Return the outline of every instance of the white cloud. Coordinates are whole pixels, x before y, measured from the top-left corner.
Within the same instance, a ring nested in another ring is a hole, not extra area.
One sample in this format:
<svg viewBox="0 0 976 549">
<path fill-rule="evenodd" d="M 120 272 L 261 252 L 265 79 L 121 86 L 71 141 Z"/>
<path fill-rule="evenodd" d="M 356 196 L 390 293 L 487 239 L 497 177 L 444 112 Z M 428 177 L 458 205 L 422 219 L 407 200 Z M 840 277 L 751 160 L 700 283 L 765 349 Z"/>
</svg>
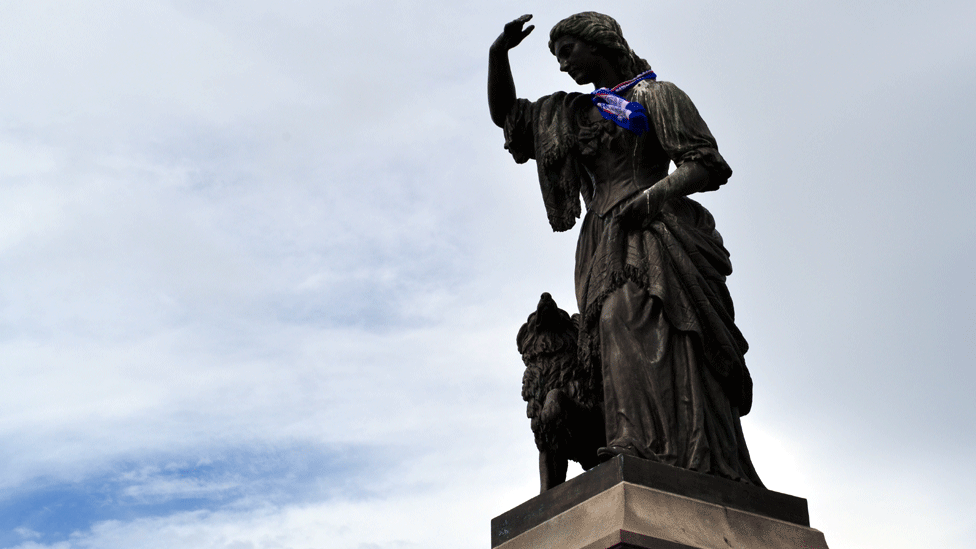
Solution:
<svg viewBox="0 0 976 549">
<path fill-rule="evenodd" d="M 544 290 L 572 311 L 574 234 L 550 234 L 532 167 L 512 164 L 483 104 L 485 51 L 503 23 L 527 9 L 513 2 L 491 7 L 390 4 L 95 2 L 77 8 L 46 2 L 7 2 L 0 23 L 0 97 L 0 348 L 0 478 L 11 495 L 143 471 L 118 488 L 140 502 L 208 499 L 199 509 L 95 522 L 62 541 L 50 539 L 44 524 L 10 526 L 17 547 L 346 547 L 485 546 L 489 519 L 536 493 L 535 453 L 519 395 L 521 365 L 513 335 Z M 971 6 L 946 1 L 921 9 L 905 4 L 793 6 L 760 2 L 744 5 L 631 3 L 617 12 L 634 48 L 695 98 L 736 172 L 728 187 L 701 199 L 714 212 L 737 267 L 731 283 L 756 383 L 756 406 L 745 427 L 760 474 L 772 488 L 809 498 L 814 521 L 834 547 L 914 547 L 922 540 L 898 533 L 906 523 L 939 535 L 940 547 L 964 546 L 973 533 L 973 499 L 959 490 L 975 450 L 963 435 L 975 419 L 971 404 L 972 261 L 973 143 Z M 536 9 L 538 30 L 511 56 L 520 93 L 532 97 L 567 86 L 545 47 L 547 27 L 579 6 Z M 294 500 L 250 492 L 234 473 L 267 450 L 313 456 L 309 471 L 284 458 L 262 486 L 270 493 L 294 489 L 287 470 L 315 488 Z M 381 471 L 340 484 L 319 454 L 364 452 Z M 164 463 L 192 464 L 203 458 L 229 471 L 186 479 Z"/>
</svg>

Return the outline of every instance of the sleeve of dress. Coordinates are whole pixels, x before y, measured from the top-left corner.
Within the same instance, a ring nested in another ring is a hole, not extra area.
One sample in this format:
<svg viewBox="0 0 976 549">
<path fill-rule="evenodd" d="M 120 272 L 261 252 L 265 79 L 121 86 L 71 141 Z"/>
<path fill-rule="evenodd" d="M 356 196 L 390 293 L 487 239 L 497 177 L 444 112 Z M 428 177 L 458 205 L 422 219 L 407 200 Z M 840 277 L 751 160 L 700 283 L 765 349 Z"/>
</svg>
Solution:
<svg viewBox="0 0 976 549">
<path fill-rule="evenodd" d="M 710 175 L 708 185 L 701 191 L 712 191 L 717 189 L 728 181 L 732 171 L 719 152 L 714 138 L 690 98 L 674 84 L 668 82 L 652 83 L 644 89 L 639 100 L 644 106 L 661 146 L 677 166 L 690 161 L 698 162 L 707 169 Z"/>
<path fill-rule="evenodd" d="M 507 116 L 504 125 L 505 145 L 517 163 L 524 163 L 531 159 L 536 160 L 541 191 L 551 226 L 555 231 L 565 231 L 572 227 L 581 213 L 580 200 L 580 170 L 577 156 L 578 146 L 576 119 L 577 109 L 572 105 L 581 95 L 558 92 L 533 102 L 523 99 L 518 99 Z"/>
<path fill-rule="evenodd" d="M 505 120 L 504 128 L 505 148 L 510 152 L 517 163 L 521 164 L 535 158 L 535 145 L 533 121 L 533 103 L 525 99 L 517 99 Z"/>
</svg>

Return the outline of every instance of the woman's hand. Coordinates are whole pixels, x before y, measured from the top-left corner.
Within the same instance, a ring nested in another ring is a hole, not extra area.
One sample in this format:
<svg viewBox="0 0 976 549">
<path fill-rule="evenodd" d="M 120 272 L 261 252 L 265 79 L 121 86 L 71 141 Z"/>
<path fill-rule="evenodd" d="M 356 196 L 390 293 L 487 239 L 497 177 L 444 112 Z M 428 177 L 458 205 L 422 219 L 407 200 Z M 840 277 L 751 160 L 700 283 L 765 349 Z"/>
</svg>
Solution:
<svg viewBox="0 0 976 549">
<path fill-rule="evenodd" d="M 663 192 L 664 186 L 656 184 L 638 193 L 625 204 L 617 215 L 620 222 L 632 227 L 646 228 L 660 212 L 667 198 Z"/>
<path fill-rule="evenodd" d="M 492 120 L 498 127 L 503 128 L 506 117 L 516 103 L 516 91 L 508 57 L 508 51 L 518 45 L 535 27 L 531 25 L 523 29 L 523 25 L 533 16 L 526 14 L 505 25 L 504 31 L 489 48 L 488 86 L 488 95 L 489 109 Z"/>
<path fill-rule="evenodd" d="M 621 222 L 645 229 L 657 216 L 668 199 L 684 196 L 700 191 L 707 186 L 710 176 L 708 170 L 700 163 L 696 161 L 685 161 L 670 174 L 636 195 L 625 204 L 617 215 Z"/>
<path fill-rule="evenodd" d="M 506 52 L 520 44 L 524 38 L 530 34 L 534 29 L 534 25 L 530 25 L 523 29 L 523 25 L 532 18 L 532 14 L 526 14 L 506 24 L 503 31 L 492 45 L 492 49 Z"/>
</svg>

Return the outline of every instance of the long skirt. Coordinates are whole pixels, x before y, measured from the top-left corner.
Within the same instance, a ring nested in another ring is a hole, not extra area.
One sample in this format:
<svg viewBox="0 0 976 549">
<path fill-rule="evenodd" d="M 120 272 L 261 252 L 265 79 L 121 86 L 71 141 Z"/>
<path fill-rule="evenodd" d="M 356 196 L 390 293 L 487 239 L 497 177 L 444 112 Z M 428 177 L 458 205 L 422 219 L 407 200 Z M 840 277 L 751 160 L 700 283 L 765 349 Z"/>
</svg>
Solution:
<svg viewBox="0 0 976 549">
<path fill-rule="evenodd" d="M 750 460 L 739 418 L 751 407 L 751 381 L 743 357 L 748 346 L 735 324 L 733 308 L 724 277 L 731 272 L 731 263 L 710 214 L 697 202 L 684 198 L 669 201 L 660 217 L 644 229 L 620 227 L 612 215 L 601 217 L 589 212 L 583 221 L 577 250 L 576 289 L 581 314 L 580 347 L 585 367 L 603 380 L 607 444 L 631 448 L 643 457 L 678 467 L 762 485 Z"/>
<path fill-rule="evenodd" d="M 631 447 L 642 457 L 683 468 L 763 486 L 752 465 L 741 428 L 739 414 L 714 376 L 701 362 L 701 352 L 697 334 L 675 330 L 665 319 L 660 301 L 633 282 L 628 282 L 604 300 L 599 326 L 607 440 L 609 445 Z"/>
</svg>

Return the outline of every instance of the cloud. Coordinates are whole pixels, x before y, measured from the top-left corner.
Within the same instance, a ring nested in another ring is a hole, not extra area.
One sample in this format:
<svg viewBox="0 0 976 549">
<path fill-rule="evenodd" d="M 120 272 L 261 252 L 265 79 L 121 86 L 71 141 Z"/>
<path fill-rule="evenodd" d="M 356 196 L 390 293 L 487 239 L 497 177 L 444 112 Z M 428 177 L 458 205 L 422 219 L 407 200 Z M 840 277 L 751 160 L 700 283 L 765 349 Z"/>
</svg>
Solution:
<svg viewBox="0 0 976 549">
<path fill-rule="evenodd" d="M 78 8 L 41 2 L 12 2 L 0 24 L 0 59 L 5 67 L 0 114 L 0 352 L 6 382 L 0 388 L 1 546 L 22 548 L 165 547 L 349 547 L 484 546 L 490 518 L 535 495 L 536 456 L 519 393 L 522 368 L 513 336 L 544 290 L 572 311 L 575 233 L 552 234 L 545 219 L 533 167 L 512 164 L 483 102 L 486 46 L 524 6 L 281 3 L 97 2 Z M 945 546 L 963 547 L 972 536 L 973 497 L 961 491 L 975 449 L 963 435 L 974 421 L 971 394 L 972 272 L 973 137 L 971 7 L 960 3 L 796 6 L 760 2 L 734 7 L 667 3 L 627 5 L 622 23 L 635 49 L 695 99 L 736 173 L 727 187 L 700 197 L 717 218 L 737 269 L 730 282 L 756 383 L 756 406 L 743 423 L 759 473 L 771 488 L 809 498 L 813 518 L 833 547 L 920 545 L 899 525 L 910 524 Z M 575 9 L 562 5 L 534 11 L 539 29 L 511 56 L 520 95 L 535 97 L 567 86 L 544 45 L 547 27 Z"/>
</svg>

